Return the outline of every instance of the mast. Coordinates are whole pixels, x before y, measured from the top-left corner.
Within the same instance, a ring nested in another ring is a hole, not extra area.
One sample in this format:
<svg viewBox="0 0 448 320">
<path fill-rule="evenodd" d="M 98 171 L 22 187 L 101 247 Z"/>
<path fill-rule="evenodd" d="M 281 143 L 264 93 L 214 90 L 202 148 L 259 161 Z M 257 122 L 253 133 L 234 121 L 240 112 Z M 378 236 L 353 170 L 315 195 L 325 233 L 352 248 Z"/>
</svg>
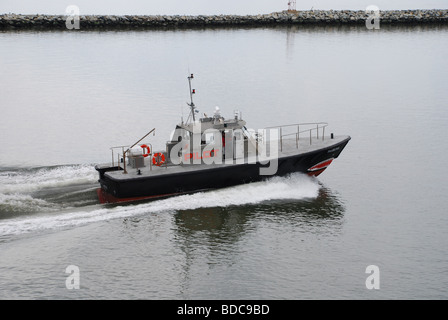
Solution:
<svg viewBox="0 0 448 320">
<path fill-rule="evenodd" d="M 194 77 L 192 73 L 188 78 L 189 83 L 190 95 L 191 103 L 187 103 L 187 105 L 189 105 L 191 109 L 190 113 L 192 117 L 193 121 L 194 123 L 195 121 L 195 106 L 193 100 L 193 94 L 195 94 L 195 89 L 192 89 L 191 85 L 191 81 Z"/>
</svg>

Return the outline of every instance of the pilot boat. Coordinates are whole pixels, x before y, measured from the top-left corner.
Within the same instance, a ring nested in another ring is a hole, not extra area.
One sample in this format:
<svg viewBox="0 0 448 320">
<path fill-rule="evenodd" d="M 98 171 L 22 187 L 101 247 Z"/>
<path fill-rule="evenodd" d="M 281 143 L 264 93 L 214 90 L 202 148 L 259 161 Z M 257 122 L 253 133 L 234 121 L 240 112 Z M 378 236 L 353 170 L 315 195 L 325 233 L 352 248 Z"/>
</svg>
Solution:
<svg viewBox="0 0 448 320">
<path fill-rule="evenodd" d="M 198 118 L 198 110 L 192 100 L 196 90 L 192 88 L 193 73 L 188 78 L 190 92 L 189 113 L 188 119 L 177 124 L 164 150 L 153 150 L 151 143 L 145 141 L 150 134 L 155 132 L 155 127 L 135 143 L 129 146 L 112 147 L 112 163 L 95 165 L 98 172 L 100 188 L 96 189 L 100 203 L 113 203 L 149 199 L 155 199 L 260 181 L 275 176 L 284 176 L 298 171 L 311 176 L 318 176 L 339 156 L 351 138 L 347 135 L 326 135 L 325 130 L 328 126 L 326 122 L 308 123 L 300 123 L 270 127 L 256 130 L 248 129 L 240 111 L 234 111 L 232 118 L 224 118 L 217 106 L 212 116 L 204 115 Z"/>
</svg>

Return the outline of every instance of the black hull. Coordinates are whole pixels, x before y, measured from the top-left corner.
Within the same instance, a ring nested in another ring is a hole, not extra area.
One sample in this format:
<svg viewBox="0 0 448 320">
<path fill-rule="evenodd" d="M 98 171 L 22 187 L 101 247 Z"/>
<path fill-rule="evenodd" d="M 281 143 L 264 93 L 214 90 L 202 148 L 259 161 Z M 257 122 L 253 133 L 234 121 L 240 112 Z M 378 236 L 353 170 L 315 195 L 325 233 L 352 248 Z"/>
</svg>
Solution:
<svg viewBox="0 0 448 320">
<path fill-rule="evenodd" d="M 169 173 L 162 175 L 115 180 L 106 175 L 105 172 L 120 169 L 116 167 L 105 168 L 99 169 L 101 190 L 98 192 L 101 202 L 113 202 L 128 201 L 149 198 L 156 198 L 179 194 L 190 193 L 210 189 L 214 189 L 226 187 L 263 180 L 272 176 L 260 175 L 260 167 L 269 167 L 269 164 L 263 165 L 259 163 L 251 164 L 235 164 L 230 166 L 214 167 L 190 172 L 174 173 Z M 316 176 L 320 174 L 331 162 L 331 160 L 337 158 L 349 141 L 350 137 L 330 147 L 292 156 L 280 157 L 278 160 L 278 169 L 274 176 L 284 176 L 291 173 L 300 172 Z M 315 165 L 323 163 L 321 167 Z"/>
</svg>

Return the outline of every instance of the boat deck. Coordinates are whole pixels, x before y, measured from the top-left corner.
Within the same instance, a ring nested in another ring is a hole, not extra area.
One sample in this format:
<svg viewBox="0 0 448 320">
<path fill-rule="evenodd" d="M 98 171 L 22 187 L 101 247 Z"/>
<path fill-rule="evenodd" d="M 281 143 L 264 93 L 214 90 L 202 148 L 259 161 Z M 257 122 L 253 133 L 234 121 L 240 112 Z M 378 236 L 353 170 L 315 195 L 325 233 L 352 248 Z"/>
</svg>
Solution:
<svg viewBox="0 0 448 320">
<path fill-rule="evenodd" d="M 203 163 L 199 164 L 182 164 L 178 165 L 170 164 L 163 164 L 159 166 L 152 164 L 151 157 L 144 158 L 144 167 L 134 168 L 127 164 L 126 169 L 127 173 L 125 175 L 124 170 L 111 171 L 105 172 L 105 175 L 115 180 L 123 181 L 123 180 L 143 178 L 145 177 L 162 175 L 174 173 L 186 173 L 198 170 L 216 169 L 216 168 L 239 165 L 246 163 L 255 163 L 255 157 L 243 158 L 245 159 L 230 160 L 232 163 L 227 163 L 223 160 L 223 164 L 218 164 L 214 163 L 210 164 Z M 340 144 L 340 143 L 349 138 L 350 137 L 345 135 L 343 136 L 334 136 L 332 140 L 330 137 L 320 138 L 312 138 L 311 140 L 306 138 L 297 141 L 295 138 L 282 139 L 281 143 L 278 143 L 278 158 L 295 156 L 327 148 L 331 149 L 331 146 Z M 109 167 L 111 166 L 108 164 L 96 166 L 100 169 Z M 123 163 L 120 163 L 120 167 L 123 168 Z"/>
</svg>

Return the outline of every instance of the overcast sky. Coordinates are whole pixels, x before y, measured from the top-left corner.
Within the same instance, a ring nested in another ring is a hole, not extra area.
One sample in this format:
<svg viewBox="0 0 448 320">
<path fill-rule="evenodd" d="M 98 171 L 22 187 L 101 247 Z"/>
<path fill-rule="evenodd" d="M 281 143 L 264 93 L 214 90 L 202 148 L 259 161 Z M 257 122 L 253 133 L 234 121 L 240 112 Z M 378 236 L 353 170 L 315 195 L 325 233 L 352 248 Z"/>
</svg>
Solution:
<svg viewBox="0 0 448 320">
<path fill-rule="evenodd" d="M 0 13 L 45 14 L 65 14 L 66 7 L 70 5 L 78 6 L 81 14 L 112 14 L 121 15 L 130 14 L 153 15 L 163 14 L 170 15 L 187 15 L 236 14 L 241 15 L 250 14 L 269 13 L 287 9 L 289 0 L 68 0 L 0 0 Z M 448 0 L 339 0 L 296 0 L 296 10 L 323 9 L 342 9 L 363 10 L 370 5 L 376 5 L 380 10 L 401 9 L 448 9 Z"/>
</svg>

